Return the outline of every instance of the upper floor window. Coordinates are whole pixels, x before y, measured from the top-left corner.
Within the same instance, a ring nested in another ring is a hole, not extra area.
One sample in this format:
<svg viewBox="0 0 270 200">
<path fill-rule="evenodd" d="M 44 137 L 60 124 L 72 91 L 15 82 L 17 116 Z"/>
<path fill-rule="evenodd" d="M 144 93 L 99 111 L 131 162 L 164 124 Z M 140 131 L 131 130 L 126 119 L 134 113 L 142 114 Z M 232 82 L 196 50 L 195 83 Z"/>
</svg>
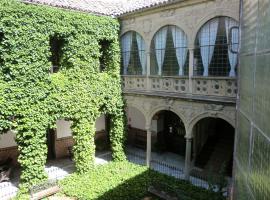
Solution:
<svg viewBox="0 0 270 200">
<path fill-rule="evenodd" d="M 100 72 L 104 72 L 106 69 L 107 65 L 109 61 L 108 54 L 108 50 L 111 42 L 107 40 L 100 40 L 99 43 L 100 50 L 99 65 L 99 70 Z"/>
<path fill-rule="evenodd" d="M 122 65 L 123 72 L 121 72 L 125 75 L 145 75 L 146 73 L 146 64 L 145 47 L 145 43 L 141 35 L 137 33 L 134 31 L 130 31 L 126 33 L 121 37 Z"/>
<path fill-rule="evenodd" d="M 184 31 L 177 27 L 178 26 L 169 25 L 160 29 L 155 35 L 152 41 L 151 46 L 151 74 L 154 75 L 180 76 L 187 75 L 188 73 L 188 55 L 187 42 L 188 44 L 187 36 Z"/>
<path fill-rule="evenodd" d="M 51 73 L 55 73 L 59 71 L 62 57 L 63 56 L 63 52 L 64 42 L 65 42 L 63 38 L 56 36 L 54 36 L 50 38 L 50 47 L 51 55 L 50 60 L 52 65 L 51 72 Z"/>
<path fill-rule="evenodd" d="M 2 44 L 3 43 L 4 37 L 4 33 L 0 31 L 0 49 Z M 3 62 L 1 52 L 0 54 L 0 66 L 2 63 Z"/>
<path fill-rule="evenodd" d="M 236 69 L 238 62 L 238 49 L 239 37 L 238 22 L 231 18 L 227 17 L 217 17 L 207 22 L 199 31 L 197 35 L 196 42 L 196 46 L 194 58 L 194 75 L 203 76 L 225 76 L 236 77 Z"/>
</svg>

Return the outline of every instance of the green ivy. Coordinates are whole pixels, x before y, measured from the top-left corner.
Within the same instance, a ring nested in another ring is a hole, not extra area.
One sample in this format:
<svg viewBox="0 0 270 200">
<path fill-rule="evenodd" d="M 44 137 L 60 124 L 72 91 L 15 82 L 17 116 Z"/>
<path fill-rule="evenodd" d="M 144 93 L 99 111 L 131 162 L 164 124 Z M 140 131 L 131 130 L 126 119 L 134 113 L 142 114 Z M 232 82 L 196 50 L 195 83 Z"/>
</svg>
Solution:
<svg viewBox="0 0 270 200">
<path fill-rule="evenodd" d="M 60 181 L 61 191 L 67 196 L 83 200 L 137 200 L 146 199 L 146 197 L 150 195 L 148 191 L 149 186 L 159 187 L 160 191 L 164 191 L 169 194 L 172 193 L 178 196 L 179 199 L 192 200 L 225 200 L 225 198 L 217 193 L 195 186 L 190 183 L 152 170 L 144 166 L 137 165 L 126 161 L 124 162 L 111 162 L 105 165 L 99 166 L 92 171 L 90 171 L 82 175 L 76 173 Z M 151 199 L 155 199 L 153 196 Z"/>
<path fill-rule="evenodd" d="M 95 130 L 94 125 L 97 118 L 104 113 L 111 116 L 111 144 L 114 160 L 125 160 L 125 155 L 123 150 L 124 136 L 124 104 L 121 93 L 120 72 L 119 62 L 120 58 L 118 37 L 119 27 L 118 21 L 110 17 L 89 15 L 90 14 L 42 6 L 30 5 L 11 0 L 0 0 L 0 34 L 4 36 L 0 40 L 0 132 L 4 133 L 11 129 L 15 131 L 20 154 L 18 160 L 22 168 L 21 187 L 25 189 L 45 180 L 47 176 L 44 171 L 47 156 L 46 135 L 46 130 L 55 126 L 56 119 L 65 119 L 73 122 L 72 129 L 75 142 L 74 153 L 77 171 L 83 173 L 92 169 L 94 162 L 94 138 Z M 50 60 L 51 54 L 50 37 L 60 38 L 64 41 L 59 72 L 53 74 L 49 73 L 52 66 Z M 106 68 L 103 72 L 99 72 L 99 58 L 101 54 L 99 43 L 104 40 L 109 41 L 108 47 L 104 52 Z"/>
</svg>

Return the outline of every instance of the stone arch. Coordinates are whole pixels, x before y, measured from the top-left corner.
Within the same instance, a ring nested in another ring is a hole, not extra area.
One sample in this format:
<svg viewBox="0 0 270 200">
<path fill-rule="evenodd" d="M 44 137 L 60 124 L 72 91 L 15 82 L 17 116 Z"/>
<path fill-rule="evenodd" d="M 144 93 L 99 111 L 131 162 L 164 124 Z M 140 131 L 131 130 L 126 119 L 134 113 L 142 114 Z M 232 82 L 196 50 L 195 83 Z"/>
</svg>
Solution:
<svg viewBox="0 0 270 200">
<path fill-rule="evenodd" d="M 126 34 L 126 33 L 131 32 L 135 32 L 142 36 L 142 37 L 145 41 L 145 37 L 144 33 L 139 30 L 131 29 L 127 29 L 129 30 L 126 30 L 120 33 L 120 38 Z"/>
<path fill-rule="evenodd" d="M 176 76 L 180 74 L 181 76 L 189 74 L 188 73 L 189 64 L 188 66 L 189 58 L 188 60 L 189 55 L 188 48 L 189 39 L 187 33 L 179 26 L 172 23 L 167 23 L 163 26 L 159 25 L 157 30 L 153 31 L 152 34 L 150 44 L 150 75 L 161 75 Z M 181 43 L 175 43 L 174 38 L 173 40 L 173 35 L 175 35 L 173 30 L 181 32 L 182 37 L 175 40 Z M 180 55 L 177 56 L 177 50 L 178 48 L 187 50 L 185 56 L 179 51 Z M 163 57 L 157 57 L 157 50 L 158 48 L 158 52 L 164 52 Z M 156 46 L 156 39 L 158 39 L 158 44 L 166 44 L 159 47 Z M 162 64 L 158 64 L 160 60 L 163 59 Z M 178 59 L 185 62 L 180 64 Z M 161 33 L 162 37 L 157 37 Z M 165 74 L 167 70 L 170 74 Z M 166 29 L 166 33 L 162 31 Z M 167 61 L 175 61 L 172 63 Z M 167 67 L 169 70 L 164 69 Z M 181 68 L 181 73 L 179 72 Z M 165 38 L 162 36 L 166 36 Z M 167 39 L 170 38 L 170 40 Z"/>
<path fill-rule="evenodd" d="M 145 127 L 146 127 L 147 121 L 147 116 L 144 109 L 143 110 L 142 105 L 132 104 L 134 103 L 130 104 L 127 102 L 127 104 L 126 108 L 132 108 L 137 110 L 141 113 L 144 118 L 145 123 Z M 127 110 L 125 111 L 127 112 Z M 125 113 L 127 114 L 129 113 Z"/>
<path fill-rule="evenodd" d="M 131 105 L 133 106 L 127 106 L 127 110 L 128 108 L 127 112 L 128 122 L 129 123 L 131 122 L 131 124 L 133 119 L 129 119 L 128 113 L 128 112 L 129 109 L 134 111 L 133 114 L 135 113 L 136 115 L 139 119 L 134 120 L 138 123 L 137 121 L 139 121 L 139 125 L 140 124 L 142 123 L 143 125 L 139 128 L 141 129 L 145 129 L 146 127 L 146 118 L 144 112 L 141 111 L 141 109 L 139 109 L 135 106 Z M 138 128 L 138 126 L 134 127 L 137 128 Z M 130 122 L 129 120 L 131 120 L 131 121 Z M 142 118 L 143 116 L 143 120 Z"/>
<path fill-rule="evenodd" d="M 217 17 L 229 17 L 233 19 L 239 23 L 238 16 L 236 13 L 229 10 L 225 10 L 219 9 L 215 11 L 202 18 L 194 27 L 195 27 L 193 31 L 192 32 L 189 42 L 190 47 L 191 46 L 195 46 L 196 39 L 197 35 L 204 24 L 205 24 L 212 19 L 216 18 Z"/>
<path fill-rule="evenodd" d="M 138 58 L 134 60 L 139 60 L 141 68 L 141 75 L 145 75 L 147 70 L 147 59 L 146 54 L 148 51 L 148 46 L 146 43 L 145 37 L 140 33 L 137 31 L 133 30 L 129 30 L 120 35 L 120 43 L 121 57 L 121 61 L 123 58 L 123 67 L 122 65 L 121 67 L 121 71 L 122 71 L 122 67 L 124 68 L 123 71 L 124 70 L 123 74 L 127 75 L 126 74 L 125 72 L 127 72 L 129 64 L 128 64 L 131 60 L 131 59 L 135 54 L 137 57 Z M 131 49 L 135 47 L 131 44 L 134 42 L 138 45 L 134 45 L 137 46 L 137 50 Z M 129 32 L 130 34 L 131 37 L 125 37 Z M 138 65 L 133 63 L 133 67 L 138 66 Z M 127 46 L 125 46 L 125 44 L 130 44 Z M 124 59 L 125 58 L 130 58 L 128 59 Z M 131 75 L 135 75 L 137 74 L 133 74 Z M 123 46 L 124 48 L 124 49 L 122 48 Z M 135 40 L 134 38 L 135 35 Z M 138 48 L 140 47 L 141 49 Z M 142 60 L 143 58 L 143 62 Z"/>
<path fill-rule="evenodd" d="M 201 120 L 205 118 L 218 118 L 222 119 L 227 122 L 234 128 L 235 128 L 235 122 L 230 117 L 225 114 L 221 112 L 205 112 L 200 114 L 199 114 L 192 118 L 188 124 L 187 133 L 187 138 L 193 138 L 193 131 L 192 131 L 195 125 Z"/>
<path fill-rule="evenodd" d="M 156 26 L 152 29 L 150 35 L 149 33 L 149 38 L 151 38 L 150 41 L 150 47 L 151 46 L 152 41 L 156 33 L 164 27 L 167 26 L 175 26 L 183 31 L 187 36 L 187 41 L 188 39 L 187 43 L 189 44 L 190 38 L 189 39 L 189 34 L 187 33 L 191 32 L 187 30 L 189 30 L 187 26 L 183 23 L 174 23 L 170 20 L 166 20 L 164 21 L 163 21 L 159 23 L 158 24 L 157 22 L 158 26 Z M 150 48 L 149 46 L 149 50 Z"/>
<path fill-rule="evenodd" d="M 170 111 L 176 114 L 182 121 L 184 125 L 186 133 L 187 133 L 187 124 L 186 117 L 180 112 L 176 110 L 178 109 L 174 108 L 173 108 L 163 105 L 164 106 L 159 106 L 152 109 L 148 114 L 146 120 L 147 118 L 146 123 L 146 127 L 149 129 L 151 127 L 151 123 L 153 116 L 157 113 L 161 111 Z"/>
</svg>

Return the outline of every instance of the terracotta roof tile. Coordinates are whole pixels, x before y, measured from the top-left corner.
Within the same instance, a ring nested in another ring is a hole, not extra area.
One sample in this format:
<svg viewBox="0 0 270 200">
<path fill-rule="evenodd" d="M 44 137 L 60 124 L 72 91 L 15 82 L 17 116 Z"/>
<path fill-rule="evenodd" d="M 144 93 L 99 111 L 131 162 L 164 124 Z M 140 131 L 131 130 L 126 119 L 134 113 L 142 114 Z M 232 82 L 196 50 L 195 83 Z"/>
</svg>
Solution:
<svg viewBox="0 0 270 200">
<path fill-rule="evenodd" d="M 146 9 L 160 6 L 176 2 L 181 0 L 21 0 L 24 2 L 28 3 L 43 4 L 52 6 L 78 10 L 89 12 L 102 15 L 117 16 Z"/>
</svg>

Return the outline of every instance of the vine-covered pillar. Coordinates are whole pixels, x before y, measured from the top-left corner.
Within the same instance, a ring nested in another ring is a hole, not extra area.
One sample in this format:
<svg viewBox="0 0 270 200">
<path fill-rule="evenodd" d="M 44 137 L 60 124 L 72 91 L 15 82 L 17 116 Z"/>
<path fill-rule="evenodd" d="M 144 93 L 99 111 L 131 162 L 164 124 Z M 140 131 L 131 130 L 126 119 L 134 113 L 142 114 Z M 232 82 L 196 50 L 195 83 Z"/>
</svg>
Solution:
<svg viewBox="0 0 270 200">
<path fill-rule="evenodd" d="M 82 118 L 83 119 L 73 121 L 72 127 L 73 139 L 74 137 L 75 144 L 73 147 L 73 149 L 75 164 L 77 171 L 77 172 L 82 173 L 86 172 L 90 170 L 94 167 L 95 149 L 94 139 L 95 133 L 95 122 L 93 121 Z"/>
<path fill-rule="evenodd" d="M 25 119 L 26 124 L 22 124 L 17 127 L 16 140 L 18 146 L 19 154 L 18 161 L 22 169 L 20 180 L 20 188 L 27 191 L 30 187 L 39 183 L 47 179 L 47 175 L 45 171 L 45 166 L 47 158 L 46 132 L 46 128 L 44 128 L 37 126 L 38 122 L 32 121 L 29 119 Z"/>
<path fill-rule="evenodd" d="M 110 139 L 112 151 L 112 157 L 114 161 L 122 161 L 126 159 L 125 153 L 124 152 L 125 134 L 124 119 L 124 115 L 121 113 L 117 115 L 111 115 L 111 124 L 110 135 Z"/>
</svg>

